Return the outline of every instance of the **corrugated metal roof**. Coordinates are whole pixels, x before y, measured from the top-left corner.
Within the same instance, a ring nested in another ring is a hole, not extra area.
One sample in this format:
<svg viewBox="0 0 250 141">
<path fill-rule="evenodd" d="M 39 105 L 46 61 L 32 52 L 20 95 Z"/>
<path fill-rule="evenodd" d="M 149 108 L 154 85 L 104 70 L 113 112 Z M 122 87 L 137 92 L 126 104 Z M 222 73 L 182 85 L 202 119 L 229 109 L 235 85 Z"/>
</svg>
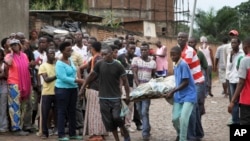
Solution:
<svg viewBox="0 0 250 141">
<path fill-rule="evenodd" d="M 101 17 L 91 15 L 84 13 L 82 13 L 78 11 L 61 10 L 30 10 L 29 12 L 31 16 L 35 14 L 42 14 L 49 15 L 53 17 L 63 18 L 70 19 L 74 21 L 89 22 L 101 22 L 103 18 Z"/>
</svg>

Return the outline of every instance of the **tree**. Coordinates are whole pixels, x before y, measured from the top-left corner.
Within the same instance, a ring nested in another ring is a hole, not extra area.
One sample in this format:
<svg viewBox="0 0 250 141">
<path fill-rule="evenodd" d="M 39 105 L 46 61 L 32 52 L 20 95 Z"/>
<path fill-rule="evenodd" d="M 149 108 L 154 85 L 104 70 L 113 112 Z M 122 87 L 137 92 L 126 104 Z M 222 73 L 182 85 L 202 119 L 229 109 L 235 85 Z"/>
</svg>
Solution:
<svg viewBox="0 0 250 141">
<path fill-rule="evenodd" d="M 86 3 L 87 0 L 30 0 L 30 9 L 35 10 L 68 10 L 79 11 L 81 12 L 87 9 L 84 8 L 87 8 Z"/>
</svg>

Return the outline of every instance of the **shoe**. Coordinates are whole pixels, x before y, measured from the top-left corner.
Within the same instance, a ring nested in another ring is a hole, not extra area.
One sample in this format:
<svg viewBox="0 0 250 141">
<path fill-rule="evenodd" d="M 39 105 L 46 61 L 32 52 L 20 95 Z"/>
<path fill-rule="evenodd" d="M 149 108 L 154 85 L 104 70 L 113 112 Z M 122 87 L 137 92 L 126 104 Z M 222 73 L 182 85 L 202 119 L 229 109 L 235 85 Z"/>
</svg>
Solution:
<svg viewBox="0 0 250 141">
<path fill-rule="evenodd" d="M 142 125 L 138 125 L 137 128 L 138 131 L 141 131 L 142 129 Z"/>
<path fill-rule="evenodd" d="M 61 137 L 63 138 L 58 138 L 59 141 L 69 141 L 69 138 L 67 137 Z"/>
<path fill-rule="evenodd" d="M 117 132 L 120 132 L 120 128 L 117 128 Z"/>
<path fill-rule="evenodd" d="M 81 136 L 83 135 L 83 128 L 80 128 L 78 131 L 80 132 L 78 133 L 80 137 Z"/>
<path fill-rule="evenodd" d="M 49 136 L 50 136 L 54 135 L 53 129 L 48 129 Z"/>
<path fill-rule="evenodd" d="M 84 138 L 81 136 L 71 136 L 68 138 L 75 140 L 82 140 Z"/>
<path fill-rule="evenodd" d="M 41 139 L 47 139 L 48 137 L 48 135 L 43 134 L 42 136 L 41 134 Z"/>
<path fill-rule="evenodd" d="M 209 93 L 209 96 L 213 97 L 214 95 L 211 93 Z"/>
<path fill-rule="evenodd" d="M 177 136 L 175 140 L 175 141 L 179 141 L 179 136 Z"/>
<path fill-rule="evenodd" d="M 127 130 L 132 133 L 136 131 L 132 128 L 130 127 L 129 127 L 127 127 Z"/>
<path fill-rule="evenodd" d="M 124 141 L 131 141 L 130 137 L 125 138 L 124 136 Z"/>
<path fill-rule="evenodd" d="M 12 135 L 21 136 L 25 136 L 29 135 L 29 132 L 26 132 L 22 130 L 17 130 L 19 131 L 14 131 L 14 134 Z"/>
<path fill-rule="evenodd" d="M 150 140 L 150 136 L 143 136 L 143 141 L 149 141 Z"/>
</svg>

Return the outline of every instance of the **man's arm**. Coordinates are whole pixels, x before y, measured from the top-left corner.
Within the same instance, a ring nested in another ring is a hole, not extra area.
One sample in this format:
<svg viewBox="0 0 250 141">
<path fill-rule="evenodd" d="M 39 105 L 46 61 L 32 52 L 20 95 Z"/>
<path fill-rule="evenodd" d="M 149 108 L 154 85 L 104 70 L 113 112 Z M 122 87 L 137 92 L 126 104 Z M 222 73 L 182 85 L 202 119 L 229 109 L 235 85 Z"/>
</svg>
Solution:
<svg viewBox="0 0 250 141">
<path fill-rule="evenodd" d="M 45 82 L 48 83 L 53 81 L 56 80 L 56 76 L 54 76 L 48 77 L 47 73 L 43 73 L 41 74 Z"/>
<path fill-rule="evenodd" d="M 212 67 L 214 68 L 215 66 L 213 53 L 211 48 L 209 48 L 210 52 L 210 55 L 212 63 Z"/>
<path fill-rule="evenodd" d="M 174 89 L 168 94 L 167 93 L 166 97 L 169 98 L 173 97 L 174 93 L 183 89 L 187 86 L 188 86 L 189 82 L 189 80 L 188 79 L 190 78 L 185 78 L 183 79 L 182 80 L 182 81 L 180 85 Z"/>
<path fill-rule="evenodd" d="M 137 87 L 139 85 L 138 72 L 138 67 L 133 67 L 132 69 L 134 77 L 134 80 Z"/>
<path fill-rule="evenodd" d="M 125 87 L 126 97 L 127 105 L 129 102 L 129 94 L 130 92 L 128 80 L 126 75 L 122 75 L 121 77 L 124 87 Z"/>
<path fill-rule="evenodd" d="M 240 78 L 236 88 L 235 93 L 234 93 L 231 101 L 228 107 L 228 112 L 231 113 L 235 103 L 238 99 L 240 96 L 240 94 L 245 84 L 245 79 L 241 78 Z"/>
<path fill-rule="evenodd" d="M 93 70 L 86 79 L 80 89 L 79 94 L 82 95 L 84 90 L 88 84 L 94 80 L 97 76 L 97 75 Z"/>
</svg>

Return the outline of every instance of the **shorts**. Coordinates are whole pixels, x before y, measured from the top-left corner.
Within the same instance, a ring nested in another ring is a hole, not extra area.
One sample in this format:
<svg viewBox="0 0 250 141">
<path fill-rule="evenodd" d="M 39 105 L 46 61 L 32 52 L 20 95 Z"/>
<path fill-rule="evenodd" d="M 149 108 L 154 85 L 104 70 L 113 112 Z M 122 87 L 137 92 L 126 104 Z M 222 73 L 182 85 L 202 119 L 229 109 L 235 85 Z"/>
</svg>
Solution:
<svg viewBox="0 0 250 141">
<path fill-rule="evenodd" d="M 219 76 L 219 80 L 221 83 L 225 83 L 226 81 L 226 70 L 224 69 L 220 69 L 218 70 Z"/>
<path fill-rule="evenodd" d="M 110 132 L 117 130 L 117 127 L 123 127 L 125 123 L 124 117 L 120 117 L 121 109 L 122 108 L 121 99 L 100 99 L 99 101 L 100 105 L 100 109 L 103 123 L 107 131 Z"/>
</svg>

